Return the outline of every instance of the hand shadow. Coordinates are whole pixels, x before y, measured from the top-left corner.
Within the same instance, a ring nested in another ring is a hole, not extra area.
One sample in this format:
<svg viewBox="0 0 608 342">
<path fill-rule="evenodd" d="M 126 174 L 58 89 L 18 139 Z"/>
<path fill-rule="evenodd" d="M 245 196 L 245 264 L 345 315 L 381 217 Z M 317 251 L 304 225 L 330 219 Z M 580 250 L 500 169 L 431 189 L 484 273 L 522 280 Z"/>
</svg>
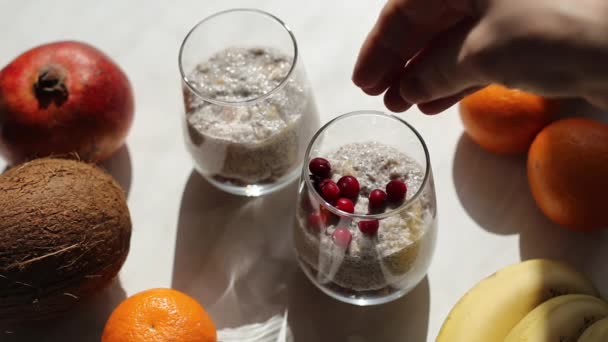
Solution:
<svg viewBox="0 0 608 342">
<path fill-rule="evenodd" d="M 0 327 L 0 341 L 7 342 L 37 342 L 41 341 L 48 342 L 78 342 L 99 341 L 105 324 L 111 313 L 119 303 L 125 299 L 126 295 L 120 284 L 119 280 L 115 279 L 108 287 L 91 298 L 85 300 L 80 303 L 72 310 L 60 317 L 49 320 L 24 323 L 16 326 L 4 327 Z"/>
<path fill-rule="evenodd" d="M 219 329 L 228 327 L 232 328 L 254 323 L 264 322 L 274 315 L 284 313 L 287 300 L 287 284 L 291 275 L 296 268 L 291 246 L 290 231 L 294 218 L 297 183 L 293 183 L 279 191 L 257 198 L 238 197 L 225 193 L 209 184 L 194 170 L 188 179 L 182 198 L 177 230 L 172 287 L 187 293 L 200 301 L 207 310 Z"/>
<path fill-rule="evenodd" d="M 526 228 L 530 225 L 528 217 L 536 215 L 537 209 L 529 189 L 526 172 L 526 161 L 524 156 L 509 157 L 496 155 L 484 150 L 463 133 L 460 138 L 457 146 L 453 165 L 453 179 L 458 197 L 462 205 L 471 218 L 487 231 L 502 235 L 514 234 Z"/>
<path fill-rule="evenodd" d="M 367 342 L 401 342 L 405 341 L 420 342 L 427 341 L 430 304 L 429 282 L 427 277 L 407 295 L 397 300 L 382 305 L 361 307 L 340 302 L 328 296 L 315 287 L 302 272 L 296 272 L 292 278 L 289 290 L 288 321 L 295 342 L 304 342 L 308 341 L 323 342 L 348 341 Z"/>
<path fill-rule="evenodd" d="M 110 173 L 121 186 L 125 192 L 126 197 L 128 197 L 132 181 L 132 165 L 129 150 L 125 143 L 118 151 L 114 153 L 111 157 L 100 164 L 101 167 Z"/>
</svg>

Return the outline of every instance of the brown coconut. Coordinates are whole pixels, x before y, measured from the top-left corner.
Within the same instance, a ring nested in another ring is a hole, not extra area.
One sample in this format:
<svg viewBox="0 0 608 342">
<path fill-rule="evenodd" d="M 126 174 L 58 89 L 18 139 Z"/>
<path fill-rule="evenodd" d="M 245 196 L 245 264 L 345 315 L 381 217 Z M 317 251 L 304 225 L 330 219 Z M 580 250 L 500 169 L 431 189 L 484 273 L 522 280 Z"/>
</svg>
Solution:
<svg viewBox="0 0 608 342">
<path fill-rule="evenodd" d="M 56 159 L 40 159 L 15 167 L 0 176 L 0 323 L 41 319 L 58 315 L 68 310 L 80 301 L 103 288 L 115 277 L 127 257 L 130 242 L 131 228 L 130 216 L 123 191 L 110 175 L 96 167 L 79 161 Z"/>
</svg>

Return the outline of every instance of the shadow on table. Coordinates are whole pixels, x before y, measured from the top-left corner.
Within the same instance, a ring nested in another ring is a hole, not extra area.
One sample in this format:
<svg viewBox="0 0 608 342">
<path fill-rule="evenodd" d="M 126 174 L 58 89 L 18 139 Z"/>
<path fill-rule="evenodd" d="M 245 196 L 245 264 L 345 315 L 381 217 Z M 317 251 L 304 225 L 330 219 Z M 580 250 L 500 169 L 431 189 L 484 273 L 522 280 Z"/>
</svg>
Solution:
<svg viewBox="0 0 608 342">
<path fill-rule="evenodd" d="M 121 186 L 124 190 L 127 197 L 128 197 L 130 191 L 132 180 L 132 163 L 128 147 L 125 143 L 116 153 L 107 160 L 101 163 L 100 166 L 111 174 Z"/>
<path fill-rule="evenodd" d="M 597 120 L 605 122 L 608 122 L 608 115 L 605 111 L 595 108 L 585 101 L 580 99 L 565 99 L 560 102 L 560 111 L 557 116 L 557 120 L 558 119 L 570 117 L 583 117 Z"/>
<path fill-rule="evenodd" d="M 540 258 L 547 258 L 563 261 L 588 274 L 603 293 L 608 295 L 608 263 L 604 262 L 608 257 L 608 233 L 582 233 L 569 230 L 554 223 L 544 216 L 534 201 L 527 182 L 526 163 L 523 157 L 507 157 L 494 155 L 480 148 L 464 133 L 460 138 L 456 151 L 454 163 L 453 176 L 458 196 L 467 213 L 482 227 L 488 231 L 498 234 L 519 234 L 521 260 Z M 598 114 L 580 102 L 571 100 L 567 104 L 572 111 L 579 111 L 583 116 L 592 117 Z"/>
<path fill-rule="evenodd" d="M 586 233 L 569 230 L 550 221 L 539 211 L 537 216 L 531 219 L 530 225 L 520 232 L 519 244 L 521 260 L 540 258 L 546 258 L 562 261 L 570 265 L 588 275 L 598 289 L 604 296 L 608 296 L 608 240 L 608 231 Z"/>
<path fill-rule="evenodd" d="M 277 192 L 258 198 L 237 197 L 218 190 L 193 170 L 188 180 L 182 198 L 177 231 L 172 286 L 189 294 L 199 300 L 206 308 L 219 328 L 236 327 L 265 321 L 277 314 L 283 314 L 287 300 L 288 281 L 296 268 L 291 246 L 290 231 L 294 216 L 297 186 L 296 182 Z"/>
<path fill-rule="evenodd" d="M 501 235 L 512 234 L 529 230 L 539 224 L 547 227 L 553 225 L 547 220 L 538 219 L 539 212 L 529 189 L 526 172 L 526 156 L 501 156 L 485 151 L 463 133 L 460 138 L 456 150 L 453 166 L 453 179 L 459 199 L 467 213 L 482 227 L 488 231 Z M 597 109 L 582 100 L 576 99 L 561 100 L 561 107 L 557 119 L 574 116 L 590 118 L 608 122 L 608 114 Z"/>
<path fill-rule="evenodd" d="M 117 278 L 107 288 L 93 297 L 80 303 L 77 307 L 63 316 L 51 320 L 27 323 L 16 326 L 6 327 L 4 326 L 0 327 L 0 341 L 5 342 L 68 342 L 99 341 L 106 322 L 109 316 L 116 306 L 127 297 Z"/>
<path fill-rule="evenodd" d="M 193 171 L 188 179 L 182 198 L 176 243 L 172 286 L 193 296 L 205 306 L 219 328 L 236 328 L 256 323 L 266 322 L 271 317 L 288 312 L 290 328 L 295 342 L 316 341 L 356 341 L 361 342 L 426 341 L 429 316 L 429 284 L 427 278 L 408 295 L 401 299 L 381 306 L 359 307 L 342 303 L 330 298 L 314 287 L 297 267 L 291 245 L 291 235 L 297 187 L 295 182 L 283 190 L 255 199 L 232 196 L 217 189 Z"/>
<path fill-rule="evenodd" d="M 395 301 L 383 305 L 362 307 L 352 305 L 340 302 L 326 295 L 314 286 L 302 272 L 296 272 L 292 278 L 290 288 L 288 309 L 289 315 L 289 325 L 295 342 L 304 342 L 308 341 L 323 342 L 348 341 L 365 342 L 392 342 L 413 341 L 420 342 L 427 341 L 430 304 L 429 282 L 427 277 L 407 295 Z"/>
<path fill-rule="evenodd" d="M 527 180 L 525 157 L 521 156 L 512 157 L 495 155 L 484 150 L 463 133 L 460 138 L 456 150 L 453 166 L 453 179 L 458 197 L 462 205 L 471 218 L 487 231 L 502 235 L 515 234 L 530 225 L 529 217 L 536 215 L 538 210 L 530 192 Z"/>
</svg>

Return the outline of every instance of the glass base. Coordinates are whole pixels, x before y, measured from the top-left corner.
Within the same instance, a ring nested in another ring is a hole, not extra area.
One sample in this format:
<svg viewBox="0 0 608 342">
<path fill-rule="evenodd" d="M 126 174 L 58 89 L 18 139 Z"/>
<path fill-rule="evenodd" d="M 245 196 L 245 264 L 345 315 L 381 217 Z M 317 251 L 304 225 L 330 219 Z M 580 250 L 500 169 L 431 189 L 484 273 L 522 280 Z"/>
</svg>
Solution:
<svg viewBox="0 0 608 342">
<path fill-rule="evenodd" d="M 197 169 L 197 170 L 210 184 L 219 189 L 228 193 L 239 196 L 252 197 L 259 197 L 282 189 L 289 185 L 300 177 L 300 168 L 296 167 L 293 171 L 274 182 L 270 183 L 266 183 L 249 185 L 237 185 L 226 182 L 222 182 L 206 175 Z"/>
<path fill-rule="evenodd" d="M 321 284 L 316 280 L 315 273 L 317 272 L 298 257 L 298 262 L 305 275 L 316 287 L 329 296 L 339 301 L 359 306 L 370 306 L 384 304 L 399 299 L 408 293 L 420 283 L 426 274 L 424 274 L 407 288 L 397 288 L 389 287 L 375 291 L 356 291 L 344 288 L 334 283 Z"/>
</svg>

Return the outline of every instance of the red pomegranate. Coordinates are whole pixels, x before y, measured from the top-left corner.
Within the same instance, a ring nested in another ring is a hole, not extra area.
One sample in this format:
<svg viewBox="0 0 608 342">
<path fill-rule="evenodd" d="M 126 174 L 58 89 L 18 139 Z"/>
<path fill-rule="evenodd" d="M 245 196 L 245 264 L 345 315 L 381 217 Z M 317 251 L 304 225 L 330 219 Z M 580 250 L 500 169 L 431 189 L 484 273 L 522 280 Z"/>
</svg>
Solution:
<svg viewBox="0 0 608 342">
<path fill-rule="evenodd" d="M 38 46 L 23 53 L 0 71 L 0 154 L 12 165 L 34 158 L 52 155 L 58 156 L 76 153 L 79 158 L 86 161 L 97 162 L 106 159 L 122 146 L 132 123 L 134 108 L 133 93 L 127 77 L 111 59 L 99 50 L 87 44 L 73 41 L 63 41 Z"/>
</svg>

